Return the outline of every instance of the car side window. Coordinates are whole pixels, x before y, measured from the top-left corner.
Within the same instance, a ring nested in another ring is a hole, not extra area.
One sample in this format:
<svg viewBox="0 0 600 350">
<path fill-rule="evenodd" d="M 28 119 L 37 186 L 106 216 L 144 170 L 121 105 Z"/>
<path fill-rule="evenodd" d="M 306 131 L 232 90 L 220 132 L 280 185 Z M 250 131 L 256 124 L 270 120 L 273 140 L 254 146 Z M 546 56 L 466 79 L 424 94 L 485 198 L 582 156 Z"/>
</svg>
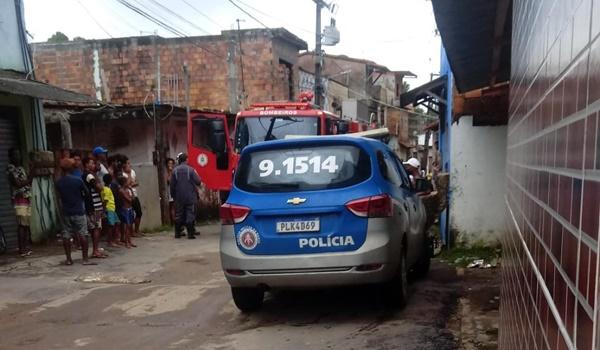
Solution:
<svg viewBox="0 0 600 350">
<path fill-rule="evenodd" d="M 408 189 L 412 189 L 412 185 L 409 177 L 405 169 L 402 161 L 394 154 L 393 157 L 397 167 L 404 187 Z"/>
<path fill-rule="evenodd" d="M 389 154 L 385 154 L 379 150 L 377 153 L 377 160 L 379 169 L 384 179 L 385 179 L 393 185 L 399 188 L 403 183 L 399 173 L 396 165 L 394 161 Z"/>
</svg>

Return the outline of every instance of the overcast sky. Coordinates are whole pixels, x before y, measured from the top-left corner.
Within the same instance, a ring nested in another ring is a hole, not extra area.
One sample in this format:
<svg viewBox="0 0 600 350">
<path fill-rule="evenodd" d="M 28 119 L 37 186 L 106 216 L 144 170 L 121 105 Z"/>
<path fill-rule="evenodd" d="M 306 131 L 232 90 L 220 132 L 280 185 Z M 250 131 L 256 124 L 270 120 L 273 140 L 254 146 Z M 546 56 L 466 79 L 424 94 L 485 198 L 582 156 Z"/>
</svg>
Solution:
<svg viewBox="0 0 600 350">
<path fill-rule="evenodd" d="M 393 70 L 409 70 L 419 75 L 418 79 L 407 80 L 413 88 L 430 80 L 430 73 L 439 73 L 440 37 L 435 35 L 435 23 L 430 0 L 335 0 L 338 6 L 335 17 L 341 36 L 341 42 L 333 47 L 324 47 L 325 52 L 333 54 L 345 54 L 352 57 L 370 59 Z M 26 23 L 28 31 L 33 37 L 32 42 L 46 41 L 55 31 L 61 31 L 71 39 L 77 35 L 87 39 L 147 35 L 157 30 L 159 35 L 170 38 L 174 35 L 129 9 L 116 0 L 24 0 Z M 234 28 L 237 19 L 242 19 L 241 28 L 262 28 L 263 26 L 226 0 L 126 0 L 131 4 L 140 8 L 187 35 L 219 34 L 221 30 Z M 233 0 L 266 26 L 273 27 L 283 27 L 308 42 L 310 51 L 314 49 L 315 27 L 315 3 L 311 0 Z M 331 13 L 323 9 L 322 24 L 329 24 Z"/>
</svg>

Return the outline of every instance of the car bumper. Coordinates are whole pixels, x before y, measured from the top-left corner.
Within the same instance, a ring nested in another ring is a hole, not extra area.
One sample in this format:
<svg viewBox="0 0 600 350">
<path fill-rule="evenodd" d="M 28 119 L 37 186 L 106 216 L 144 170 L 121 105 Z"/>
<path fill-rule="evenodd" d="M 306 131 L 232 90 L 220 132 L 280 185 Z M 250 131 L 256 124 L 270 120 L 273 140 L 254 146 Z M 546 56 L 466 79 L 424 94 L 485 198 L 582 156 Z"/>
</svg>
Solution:
<svg viewBox="0 0 600 350">
<path fill-rule="evenodd" d="M 390 233 L 389 222 L 384 219 L 369 219 L 369 229 L 365 243 L 358 249 L 352 252 L 308 254 L 278 255 L 248 255 L 240 251 L 236 243 L 232 225 L 222 226 L 220 249 L 221 263 L 227 280 L 232 287 L 305 288 L 380 283 L 391 279 L 395 273 L 400 253 L 399 237 L 392 237 Z M 378 268 L 370 270 L 364 270 L 366 265 L 381 264 Z M 237 274 L 228 273 L 235 270 Z"/>
</svg>

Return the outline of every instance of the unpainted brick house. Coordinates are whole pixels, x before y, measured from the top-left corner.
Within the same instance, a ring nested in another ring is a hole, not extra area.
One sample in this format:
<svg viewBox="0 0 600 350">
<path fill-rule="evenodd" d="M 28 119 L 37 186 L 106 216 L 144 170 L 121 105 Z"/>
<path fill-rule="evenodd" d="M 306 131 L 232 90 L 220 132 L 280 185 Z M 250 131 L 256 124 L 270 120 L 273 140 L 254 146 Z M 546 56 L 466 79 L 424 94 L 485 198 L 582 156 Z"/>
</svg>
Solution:
<svg viewBox="0 0 600 350">
<path fill-rule="evenodd" d="M 237 31 L 224 31 L 219 35 L 181 38 L 165 38 L 153 36 L 132 37 L 59 43 L 34 43 L 32 47 L 35 70 L 41 80 L 75 91 L 96 96 L 100 100 L 116 104 L 138 104 L 151 99 L 154 92 L 156 100 L 162 103 L 185 104 L 184 65 L 186 65 L 190 78 L 190 107 L 195 108 L 210 108 L 236 112 L 242 105 L 258 101 L 295 99 L 298 72 L 297 65 L 298 51 L 307 49 L 307 43 L 283 28 L 273 29 L 253 29 Z M 159 69 L 160 79 L 156 78 Z"/>
</svg>

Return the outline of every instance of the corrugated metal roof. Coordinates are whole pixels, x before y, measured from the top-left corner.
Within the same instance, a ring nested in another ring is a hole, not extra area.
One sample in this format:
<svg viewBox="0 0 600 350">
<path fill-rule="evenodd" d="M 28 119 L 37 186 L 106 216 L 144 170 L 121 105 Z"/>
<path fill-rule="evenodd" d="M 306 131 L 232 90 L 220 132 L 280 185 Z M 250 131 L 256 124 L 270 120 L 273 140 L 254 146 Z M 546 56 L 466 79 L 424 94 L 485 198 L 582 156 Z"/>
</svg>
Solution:
<svg viewBox="0 0 600 350">
<path fill-rule="evenodd" d="M 48 100 L 65 102 L 86 103 L 95 103 L 99 102 L 93 97 L 67 90 L 35 80 L 31 80 L 5 77 L 0 77 L 0 92 L 9 94 L 26 96 Z"/>
<path fill-rule="evenodd" d="M 460 92 L 465 92 L 510 80 L 511 37 L 512 25 L 512 0 L 431 0 L 437 24 L 455 79 L 456 86 Z"/>
</svg>

